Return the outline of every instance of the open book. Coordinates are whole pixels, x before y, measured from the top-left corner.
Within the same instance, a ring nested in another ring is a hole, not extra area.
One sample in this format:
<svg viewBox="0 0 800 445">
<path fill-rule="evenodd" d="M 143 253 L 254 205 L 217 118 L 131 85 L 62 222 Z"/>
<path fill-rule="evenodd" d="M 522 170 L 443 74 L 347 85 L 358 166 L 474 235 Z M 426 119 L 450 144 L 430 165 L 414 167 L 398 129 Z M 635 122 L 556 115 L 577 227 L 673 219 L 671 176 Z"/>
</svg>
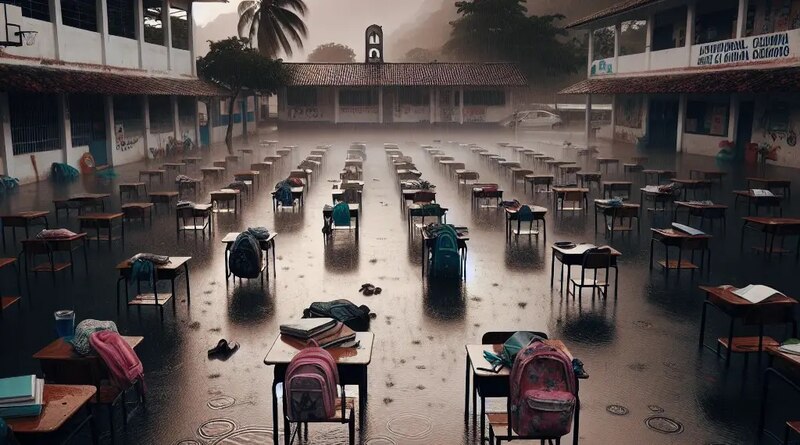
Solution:
<svg viewBox="0 0 800 445">
<path fill-rule="evenodd" d="M 751 189 L 751 192 L 753 196 L 758 197 L 770 197 L 775 196 L 770 190 L 760 189 Z"/>
<path fill-rule="evenodd" d="M 778 350 L 787 354 L 800 355 L 800 343 L 789 343 L 788 341 L 780 346 L 779 346 Z"/>
<path fill-rule="evenodd" d="M 706 234 L 702 231 L 689 226 L 678 223 L 673 222 L 672 227 L 677 230 L 692 236 L 702 235 Z"/>
<path fill-rule="evenodd" d="M 784 294 L 770 287 L 762 285 L 752 285 L 752 284 L 743 288 L 733 291 L 734 294 L 752 303 L 756 304 L 765 300 L 774 295 L 779 295 L 783 296 Z"/>
</svg>

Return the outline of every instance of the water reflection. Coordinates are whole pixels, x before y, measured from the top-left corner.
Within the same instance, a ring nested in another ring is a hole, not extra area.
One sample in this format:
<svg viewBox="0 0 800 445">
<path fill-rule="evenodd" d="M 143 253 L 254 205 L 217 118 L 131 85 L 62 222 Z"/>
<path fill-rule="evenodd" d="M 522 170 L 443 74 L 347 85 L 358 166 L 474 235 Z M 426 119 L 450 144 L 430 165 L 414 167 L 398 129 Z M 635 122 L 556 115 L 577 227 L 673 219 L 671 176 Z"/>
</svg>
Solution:
<svg viewBox="0 0 800 445">
<path fill-rule="evenodd" d="M 434 320 L 443 321 L 450 321 L 461 320 L 465 317 L 466 297 L 464 282 L 459 278 L 452 279 L 428 279 L 423 281 L 423 300 L 426 315 Z"/>
<path fill-rule="evenodd" d="M 275 231 L 279 232 L 296 232 L 302 230 L 304 226 L 305 213 L 303 209 L 299 209 L 299 211 L 280 210 L 274 213 L 274 223 Z"/>
<path fill-rule="evenodd" d="M 611 343 L 616 338 L 616 327 L 613 311 L 610 318 L 607 312 L 607 302 L 600 297 L 591 298 L 588 291 L 583 298 L 588 300 L 587 302 L 577 301 L 573 307 L 571 297 L 563 309 L 558 326 L 559 338 L 565 339 L 579 343 L 598 345 Z"/>
<path fill-rule="evenodd" d="M 265 282 L 263 289 L 259 279 L 253 280 L 243 280 L 240 284 L 237 280 L 234 284 L 234 289 L 228 305 L 228 319 L 233 323 L 243 325 L 257 325 L 269 321 L 274 313 L 274 304 L 273 299 L 270 294 L 270 284 Z"/>
<path fill-rule="evenodd" d="M 347 273 L 357 271 L 359 266 L 360 254 L 359 244 L 355 241 L 355 235 L 346 233 L 336 233 L 325 243 L 324 252 L 324 260 L 326 271 L 333 273 Z"/>
<path fill-rule="evenodd" d="M 508 270 L 513 271 L 526 271 L 541 270 L 545 265 L 544 259 L 540 253 L 541 247 L 538 242 L 538 238 L 533 236 L 521 236 L 517 240 L 513 236 L 511 243 L 507 243 L 505 249 L 505 264 Z"/>
</svg>

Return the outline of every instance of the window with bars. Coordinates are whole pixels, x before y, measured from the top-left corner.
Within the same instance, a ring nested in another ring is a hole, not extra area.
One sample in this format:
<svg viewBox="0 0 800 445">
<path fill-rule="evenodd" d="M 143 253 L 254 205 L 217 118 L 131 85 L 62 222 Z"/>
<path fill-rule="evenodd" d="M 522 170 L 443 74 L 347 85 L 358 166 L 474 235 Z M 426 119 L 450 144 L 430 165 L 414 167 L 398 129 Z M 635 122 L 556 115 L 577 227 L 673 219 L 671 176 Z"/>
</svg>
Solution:
<svg viewBox="0 0 800 445">
<path fill-rule="evenodd" d="M 142 132 L 143 128 L 142 101 L 141 96 L 115 96 L 113 101 L 114 103 L 114 119 L 116 124 L 124 124 L 125 133 L 131 133 L 138 134 Z"/>
<path fill-rule="evenodd" d="M 6 0 L 7 3 L 21 7 L 23 16 L 39 20 L 50 21 L 49 0 Z"/>
<path fill-rule="evenodd" d="M 377 90 L 373 89 L 359 89 L 355 90 L 341 90 L 339 94 L 339 102 L 340 106 L 377 106 L 378 102 L 378 97 Z"/>
<path fill-rule="evenodd" d="M 464 90 L 464 106 L 505 106 L 505 92 L 500 90 L 476 90 L 468 91 Z"/>
<path fill-rule="evenodd" d="M 418 88 L 401 88 L 397 90 L 398 97 L 398 105 L 423 106 L 430 106 L 430 101 L 429 90 Z"/>
<path fill-rule="evenodd" d="M 178 109 L 179 121 L 182 128 L 189 127 L 194 127 L 195 117 L 197 112 L 196 107 L 196 102 L 194 97 L 178 97 Z"/>
<path fill-rule="evenodd" d="M 90 31 L 97 31 L 97 4 L 95 0 L 61 0 L 62 17 L 62 21 L 64 25 L 78 28 Z"/>
<path fill-rule="evenodd" d="M 189 23 L 187 11 L 176 7 L 170 7 L 171 40 L 172 47 L 185 50 L 189 50 Z"/>
<path fill-rule="evenodd" d="M 163 3 L 159 0 L 143 0 L 144 14 L 144 38 L 145 42 L 153 44 L 161 45 L 165 44 L 163 24 L 162 9 Z"/>
<path fill-rule="evenodd" d="M 107 0 L 108 18 L 108 24 L 109 34 L 126 38 L 135 39 L 135 34 L 136 23 L 135 16 L 135 2 L 130 0 Z"/>
<path fill-rule="evenodd" d="M 173 123 L 170 96 L 150 96 L 149 101 L 150 125 L 150 133 L 165 133 L 173 131 Z"/>
<path fill-rule="evenodd" d="M 61 149 L 59 117 L 57 95 L 51 94 L 8 93 L 13 154 L 17 155 L 57 150 Z"/>
<path fill-rule="evenodd" d="M 289 87 L 287 90 L 287 106 L 294 107 L 312 107 L 317 106 L 317 89 L 314 87 Z"/>
<path fill-rule="evenodd" d="M 87 146 L 93 141 L 105 139 L 105 108 L 102 96 L 98 95 L 70 95 L 68 99 L 70 120 L 72 147 Z"/>
</svg>

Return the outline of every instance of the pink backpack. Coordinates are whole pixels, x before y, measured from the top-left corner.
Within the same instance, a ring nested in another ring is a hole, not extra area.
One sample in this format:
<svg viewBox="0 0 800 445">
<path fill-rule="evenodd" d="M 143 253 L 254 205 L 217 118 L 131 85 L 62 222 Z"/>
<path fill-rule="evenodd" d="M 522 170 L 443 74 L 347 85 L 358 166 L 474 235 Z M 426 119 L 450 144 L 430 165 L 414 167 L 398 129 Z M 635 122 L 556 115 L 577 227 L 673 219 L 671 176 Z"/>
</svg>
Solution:
<svg viewBox="0 0 800 445">
<path fill-rule="evenodd" d="M 510 425 L 514 432 L 521 436 L 550 437 L 560 437 L 569 433 L 576 404 L 575 387 L 575 376 L 571 361 L 562 351 L 541 341 L 534 341 L 517 354 L 511 371 L 510 382 L 509 415 Z"/>
<path fill-rule="evenodd" d="M 102 359 L 108 368 L 113 383 L 124 390 L 137 381 L 144 383 L 144 377 L 143 366 L 137 355 L 131 347 L 117 332 L 107 330 L 94 333 L 90 335 L 89 340 L 92 347 Z M 141 389 L 144 391 L 144 384 Z"/>
<path fill-rule="evenodd" d="M 298 422 L 330 419 L 335 415 L 337 394 L 337 386 L 339 382 L 338 370 L 335 361 L 329 352 L 319 347 L 316 342 L 312 340 L 307 347 L 300 351 L 291 361 L 288 366 L 284 385 L 287 417 L 292 421 Z"/>
</svg>

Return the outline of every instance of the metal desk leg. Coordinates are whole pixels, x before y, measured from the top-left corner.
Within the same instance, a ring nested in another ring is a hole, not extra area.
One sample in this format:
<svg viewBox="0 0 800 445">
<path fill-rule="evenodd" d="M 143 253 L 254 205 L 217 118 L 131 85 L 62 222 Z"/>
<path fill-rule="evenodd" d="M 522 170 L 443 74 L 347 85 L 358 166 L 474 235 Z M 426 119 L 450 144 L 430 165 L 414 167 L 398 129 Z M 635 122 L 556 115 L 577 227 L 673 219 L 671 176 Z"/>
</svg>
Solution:
<svg viewBox="0 0 800 445">
<path fill-rule="evenodd" d="M 279 445 L 278 424 L 278 404 L 277 393 L 276 388 L 278 383 L 276 378 L 275 380 L 274 378 L 272 386 L 272 409 L 273 425 L 273 429 L 272 433 L 274 445 Z"/>
<path fill-rule="evenodd" d="M 465 396 L 464 413 L 464 417 L 465 425 L 468 421 L 469 408 L 470 398 L 470 361 L 468 353 L 465 362 L 466 362 L 465 381 Z"/>
</svg>

